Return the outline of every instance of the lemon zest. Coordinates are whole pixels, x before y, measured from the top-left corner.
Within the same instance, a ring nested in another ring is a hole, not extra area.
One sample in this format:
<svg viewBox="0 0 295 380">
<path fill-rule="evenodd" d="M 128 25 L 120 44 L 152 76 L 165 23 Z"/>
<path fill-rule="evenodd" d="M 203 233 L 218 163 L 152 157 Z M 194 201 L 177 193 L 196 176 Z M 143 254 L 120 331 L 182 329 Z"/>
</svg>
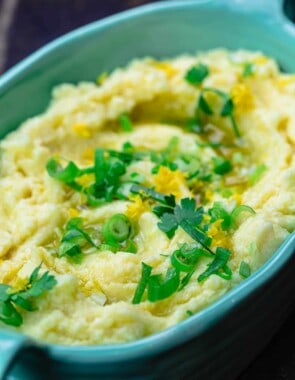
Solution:
<svg viewBox="0 0 295 380">
<path fill-rule="evenodd" d="M 94 155 L 94 150 L 95 149 L 87 147 L 89 148 L 86 148 L 82 154 L 82 159 L 86 161 L 87 163 L 91 164 L 93 163 Z"/>
<path fill-rule="evenodd" d="M 141 197 L 138 195 L 137 195 L 132 199 L 132 203 L 128 204 L 125 214 L 129 219 L 134 220 L 138 220 L 139 217 L 145 212 L 149 210 L 149 207 L 146 201 L 143 201 Z"/>
<path fill-rule="evenodd" d="M 258 65 L 262 65 L 266 64 L 269 60 L 266 56 L 262 55 L 260 56 L 259 56 L 254 59 L 254 63 Z"/>
<path fill-rule="evenodd" d="M 72 218 L 76 217 L 80 214 L 79 210 L 78 210 L 74 208 L 69 208 L 68 212 L 70 217 Z"/>
<path fill-rule="evenodd" d="M 168 168 L 164 166 L 160 166 L 158 173 L 154 177 L 155 190 L 161 193 L 168 195 L 173 194 L 176 198 L 180 198 L 182 195 L 181 187 L 185 186 L 185 176 L 180 170 L 172 171 Z"/>
<path fill-rule="evenodd" d="M 247 85 L 243 83 L 238 83 L 232 87 L 231 92 L 232 99 L 235 106 L 235 109 L 236 113 L 240 113 L 246 110 L 250 110 L 254 105 L 254 100 L 252 92 L 250 87 Z"/>
<path fill-rule="evenodd" d="M 239 205 L 242 203 L 242 198 L 241 194 L 235 193 L 237 194 L 233 194 L 231 198 L 236 201 L 236 204 Z"/>
<path fill-rule="evenodd" d="M 163 61 L 156 61 L 152 64 L 154 64 L 154 68 L 155 67 L 163 71 L 164 71 L 168 78 L 172 77 L 173 76 L 177 73 L 177 71 L 170 63 Z"/>
<path fill-rule="evenodd" d="M 83 187 L 87 187 L 91 184 L 93 183 L 94 178 L 93 174 L 86 174 L 82 176 L 77 179 L 77 182 L 83 186 Z"/>
<path fill-rule="evenodd" d="M 91 133 L 89 129 L 85 123 L 76 123 L 72 128 L 75 133 L 80 137 L 85 138 L 89 138 L 91 137 Z"/>
<path fill-rule="evenodd" d="M 295 85 L 295 75 L 290 76 L 290 75 L 286 76 L 280 76 L 277 80 L 277 86 L 281 89 L 285 89 L 283 88 L 289 85 L 294 83 Z"/>
</svg>

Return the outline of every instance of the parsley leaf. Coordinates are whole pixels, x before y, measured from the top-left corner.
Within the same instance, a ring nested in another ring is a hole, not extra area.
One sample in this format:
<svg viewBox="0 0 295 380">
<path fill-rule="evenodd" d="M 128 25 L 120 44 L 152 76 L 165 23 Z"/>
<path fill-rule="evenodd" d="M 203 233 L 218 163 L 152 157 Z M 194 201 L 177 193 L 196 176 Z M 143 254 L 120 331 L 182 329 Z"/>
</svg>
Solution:
<svg viewBox="0 0 295 380">
<path fill-rule="evenodd" d="M 196 203 L 194 199 L 184 198 L 180 201 L 180 204 L 174 207 L 173 212 L 167 213 L 163 213 L 160 218 L 161 220 L 158 224 L 159 229 L 160 229 L 171 239 L 174 235 L 178 227 L 180 227 L 195 240 L 199 243 L 208 251 L 213 254 L 209 247 L 211 243 L 212 239 L 203 231 L 200 225 L 203 219 L 204 211 L 203 207 L 196 208 Z"/>
<path fill-rule="evenodd" d="M 247 77 L 252 76 L 254 74 L 255 68 L 253 63 L 249 62 L 245 62 L 244 67 L 243 65 L 243 70 L 242 75 L 244 78 Z"/>
<path fill-rule="evenodd" d="M 205 78 L 209 75 L 209 67 L 201 63 L 198 64 L 189 69 L 185 76 L 185 80 L 189 83 L 193 85 L 197 85 L 202 83 Z"/>
<path fill-rule="evenodd" d="M 203 93 L 201 93 L 198 102 L 198 109 L 202 110 L 205 114 L 209 115 L 213 115 L 213 111 L 212 109 L 205 98 Z"/>
<path fill-rule="evenodd" d="M 174 214 L 176 219 L 179 224 L 184 220 L 186 220 L 190 222 L 193 226 L 195 226 L 201 223 L 203 218 L 204 211 L 205 210 L 201 207 L 196 210 L 196 202 L 194 199 L 186 198 L 182 198 L 180 204 L 175 207 Z"/>
<path fill-rule="evenodd" d="M 161 216 L 161 222 L 158 223 L 158 225 L 159 229 L 163 231 L 167 236 L 170 240 L 173 237 L 179 225 L 178 221 L 176 219 L 175 214 L 165 213 Z"/>
<path fill-rule="evenodd" d="M 261 164 L 257 166 L 254 171 L 250 174 L 249 179 L 249 183 L 252 185 L 256 184 L 262 177 L 263 175 L 267 169 L 266 165 L 265 164 Z"/>
<path fill-rule="evenodd" d="M 52 289 L 57 283 L 57 282 L 54 276 L 50 275 L 48 271 L 41 276 L 38 275 L 42 264 L 40 264 L 31 274 L 27 282 L 21 291 L 13 291 L 12 287 L 4 284 L 0 284 L 0 319 L 3 323 L 17 327 L 23 323 L 23 319 L 20 313 L 19 308 L 31 312 L 38 310 L 34 302 L 36 298 L 40 297 L 43 293 Z"/>
</svg>

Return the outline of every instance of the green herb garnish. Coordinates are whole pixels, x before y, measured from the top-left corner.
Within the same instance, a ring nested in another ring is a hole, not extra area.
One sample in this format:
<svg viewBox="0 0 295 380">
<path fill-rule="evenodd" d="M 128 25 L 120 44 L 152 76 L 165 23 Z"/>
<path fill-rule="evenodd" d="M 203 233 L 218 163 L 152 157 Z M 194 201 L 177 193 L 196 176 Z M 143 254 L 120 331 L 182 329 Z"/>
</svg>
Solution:
<svg viewBox="0 0 295 380">
<path fill-rule="evenodd" d="M 81 171 L 76 165 L 75 163 L 71 161 L 63 168 L 60 164 L 57 159 L 53 158 L 52 158 L 47 162 L 46 167 L 47 171 L 50 176 L 55 179 L 59 181 L 64 183 L 70 187 L 78 191 L 82 191 L 82 186 L 75 181 L 76 179 L 82 175 L 87 174 L 85 171 Z M 93 168 L 91 168 L 92 173 L 93 172 Z"/>
<path fill-rule="evenodd" d="M 107 220 L 103 226 L 103 230 L 102 231 L 105 242 L 110 245 L 121 243 L 129 239 L 132 232 L 132 227 L 131 223 L 127 217 L 123 214 L 115 214 Z"/>
<path fill-rule="evenodd" d="M 181 272 L 185 272 L 188 273 L 194 271 L 197 263 L 200 257 L 212 257 L 212 254 L 208 255 L 208 252 L 203 249 L 200 249 L 197 245 L 193 243 L 194 244 L 183 244 L 178 250 L 174 251 L 171 257 L 171 263 L 173 267 Z"/>
<path fill-rule="evenodd" d="M 178 227 L 180 227 L 195 240 L 200 244 L 208 251 L 213 254 L 209 247 L 212 241 L 212 240 L 203 230 L 200 225 L 203 219 L 204 211 L 203 207 L 196 208 L 196 203 L 194 199 L 184 198 L 180 201 L 180 204 L 175 206 L 174 209 L 166 210 L 160 217 L 161 221 L 158 223 L 158 227 L 171 239 L 174 235 Z"/>
<path fill-rule="evenodd" d="M 161 274 L 151 275 L 152 267 L 142 262 L 142 272 L 140 281 L 135 292 L 132 302 L 134 304 L 138 304 L 140 303 L 146 288 L 148 289 L 148 293 L 147 297 L 150 302 L 155 302 L 169 297 L 177 291 L 179 284 L 180 280 L 179 273 L 175 268 L 168 268 L 166 275 L 164 278 Z"/>
<path fill-rule="evenodd" d="M 23 323 L 23 319 L 20 313 L 20 309 L 32 312 L 38 309 L 35 304 L 36 299 L 47 291 L 52 289 L 57 283 L 56 279 L 47 271 L 41 276 L 38 275 L 42 264 L 40 264 L 31 274 L 27 282 L 24 286 L 22 290 L 14 291 L 12 287 L 4 284 L 0 284 L 0 320 L 6 324 L 18 327 Z"/>
<path fill-rule="evenodd" d="M 241 217 L 241 214 L 246 213 L 248 213 L 254 215 L 256 214 L 254 210 L 249 206 L 245 205 L 240 205 L 236 207 L 235 207 L 231 213 L 231 225 L 234 229 L 235 228 L 238 226 L 240 217 Z"/>
<path fill-rule="evenodd" d="M 211 217 L 210 223 L 214 223 L 218 220 L 222 220 L 221 226 L 222 230 L 229 230 L 231 227 L 232 223 L 232 219 L 230 213 L 224 208 L 220 202 L 216 202 L 212 205 L 214 206 L 208 210 L 208 213 Z"/>
<path fill-rule="evenodd" d="M 261 164 L 257 166 L 254 171 L 250 174 L 249 179 L 249 183 L 252 185 L 256 184 L 261 178 L 266 170 L 267 168 L 265 164 Z"/>
<path fill-rule="evenodd" d="M 190 69 L 188 71 L 185 76 L 185 80 L 191 84 L 196 85 L 201 84 L 205 78 L 209 75 L 209 67 L 201 63 L 200 63 L 195 66 L 194 66 Z"/>
<path fill-rule="evenodd" d="M 51 158 L 47 163 L 46 168 L 49 175 L 53 178 L 80 192 L 85 194 L 87 199 L 87 203 L 91 206 L 97 207 L 107 202 L 111 202 L 112 200 L 121 198 L 120 189 L 123 185 L 121 178 L 126 172 L 126 167 L 133 161 L 141 160 L 145 153 L 143 152 L 135 152 L 127 146 L 126 150 L 121 152 L 113 150 L 99 149 L 95 149 L 94 160 L 94 165 L 82 169 L 78 168 L 76 164 L 71 161 L 63 168 L 55 158 Z M 78 178 L 87 174 L 94 174 L 94 181 L 88 187 L 84 187 L 76 181 Z"/>
<path fill-rule="evenodd" d="M 124 132 L 131 132 L 133 130 L 133 126 L 130 118 L 129 115 L 125 114 L 122 114 L 119 118 L 120 124 Z"/>
<path fill-rule="evenodd" d="M 232 270 L 228 267 L 227 263 L 231 254 L 231 253 L 228 249 L 221 247 L 216 248 L 216 253 L 214 259 L 208 266 L 207 270 L 206 270 L 198 277 L 198 281 L 201 282 L 203 281 L 213 274 L 217 275 L 226 280 L 227 280 L 231 279 L 232 275 Z"/>
<path fill-rule="evenodd" d="M 218 220 L 222 220 L 221 227 L 224 230 L 228 230 L 232 228 L 237 228 L 241 214 L 246 212 L 247 213 L 253 214 L 254 216 L 255 212 L 250 206 L 245 205 L 241 205 L 237 206 L 230 212 L 229 212 L 224 208 L 220 202 L 216 202 L 212 205 L 214 206 L 208 210 L 208 215 L 212 216 L 211 217 L 210 223 L 213 223 Z"/>
<path fill-rule="evenodd" d="M 242 76 L 244 77 L 248 77 L 253 75 L 255 70 L 253 69 L 255 68 L 254 64 L 250 62 L 245 62 L 247 63 L 244 63 L 243 67 Z"/>
<path fill-rule="evenodd" d="M 154 189 L 150 188 L 140 185 L 133 185 L 130 190 L 131 193 L 138 194 L 143 197 L 147 196 L 160 203 L 164 205 L 165 206 L 164 211 L 168 208 L 170 209 L 174 207 L 176 203 L 175 202 L 175 197 L 172 195 L 167 196 L 154 190 Z"/>
<path fill-rule="evenodd" d="M 94 242 L 89 235 L 83 228 L 82 223 L 83 223 L 82 218 L 73 218 L 68 221 L 65 230 L 65 232 L 61 240 L 61 243 L 57 251 L 59 257 L 65 256 L 75 263 L 80 263 L 83 258 L 82 248 L 84 248 L 88 246 L 92 247 L 99 248 Z"/>
<path fill-rule="evenodd" d="M 217 156 L 212 158 L 214 166 L 213 169 L 214 173 L 221 175 L 227 174 L 228 173 L 232 170 L 232 166 L 230 161 L 221 157 Z"/>
<path fill-rule="evenodd" d="M 240 264 L 239 272 L 240 276 L 246 278 L 250 276 L 251 274 L 251 268 L 248 263 L 247 263 L 244 261 L 243 260 Z"/>
<path fill-rule="evenodd" d="M 140 282 L 139 282 L 134 295 L 132 302 L 134 304 L 138 304 L 140 303 L 149 279 L 152 271 L 152 267 L 142 262 L 142 272 Z"/>
<path fill-rule="evenodd" d="M 222 99 L 223 103 L 222 108 L 220 112 L 220 116 L 225 117 L 229 117 L 230 121 L 231 121 L 232 127 L 236 136 L 239 137 L 241 136 L 233 114 L 234 109 L 234 105 L 232 100 L 228 94 L 218 89 L 212 88 L 203 88 L 199 96 L 196 112 L 196 116 L 197 120 L 200 120 L 200 113 L 202 112 L 211 117 L 214 113 L 211 107 L 206 99 L 205 95 L 210 92 L 215 94 Z"/>
<path fill-rule="evenodd" d="M 180 281 L 179 272 L 174 268 L 168 268 L 164 279 L 162 275 L 158 274 L 150 276 L 148 282 L 148 301 L 155 302 L 167 298 L 177 291 Z"/>
<path fill-rule="evenodd" d="M 158 173 L 159 170 L 161 166 L 165 166 L 169 168 L 169 169 L 173 171 L 177 169 L 179 167 L 178 166 L 175 161 L 178 156 L 178 152 L 179 138 L 175 136 L 170 139 L 170 140 L 166 149 L 160 152 L 151 152 L 150 157 L 151 161 L 155 162 L 157 165 L 152 169 L 152 173 L 154 174 Z"/>
<path fill-rule="evenodd" d="M 213 261 L 208 265 L 208 269 L 198 277 L 198 281 L 203 281 L 214 273 L 225 279 L 229 280 L 231 277 L 231 269 L 226 265 L 231 251 L 221 247 L 217 248 L 215 256 L 200 248 L 194 243 L 188 244 L 184 243 L 178 250 L 174 251 L 171 257 L 171 262 L 172 266 L 168 268 L 165 276 L 158 274 L 152 275 L 152 267 L 142 262 L 142 271 L 141 278 L 136 290 L 132 303 L 136 304 L 140 303 L 144 294 L 146 287 L 147 289 L 147 299 L 151 302 L 156 302 L 167 298 L 176 292 L 182 290 L 188 283 L 196 269 L 197 263 L 200 257 L 206 257 L 213 258 Z M 182 277 L 182 273 L 186 274 Z"/>
</svg>

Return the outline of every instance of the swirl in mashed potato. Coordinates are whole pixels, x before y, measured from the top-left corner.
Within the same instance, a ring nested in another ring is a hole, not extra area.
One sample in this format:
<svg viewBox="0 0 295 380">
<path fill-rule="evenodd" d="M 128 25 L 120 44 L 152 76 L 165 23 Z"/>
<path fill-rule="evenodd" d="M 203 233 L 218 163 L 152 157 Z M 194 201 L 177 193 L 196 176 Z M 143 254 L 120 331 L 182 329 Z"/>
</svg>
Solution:
<svg viewBox="0 0 295 380">
<path fill-rule="evenodd" d="M 41 272 L 48 271 L 57 281 L 56 285 L 39 297 L 36 311 L 21 310 L 23 322 L 18 329 L 37 339 L 61 344 L 84 345 L 126 342 L 138 339 L 165 329 L 198 312 L 219 298 L 265 262 L 295 228 L 295 76 L 281 73 L 273 60 L 257 52 L 215 50 L 194 56 L 181 56 L 172 60 L 158 61 L 149 58 L 133 61 L 127 66 L 99 79 L 98 83 L 63 84 L 54 89 L 51 103 L 46 112 L 27 121 L 16 131 L 7 136 L 1 143 L 0 212 L 0 282 L 20 289 L 35 268 L 42 262 Z M 99 150 L 107 163 L 114 151 L 130 154 L 131 160 L 123 159 L 123 172 L 116 172 L 102 191 L 109 191 L 110 197 L 97 195 L 97 177 L 93 171 L 76 177 L 74 187 L 69 181 L 57 179 L 46 169 L 50 160 L 62 171 L 70 161 L 80 170 L 94 166 L 94 154 Z M 102 227 L 116 214 L 124 214 L 132 226 L 129 244 L 108 244 Z M 193 212 L 202 207 L 200 220 L 193 222 L 193 216 L 182 215 L 206 237 L 204 246 L 189 233 L 173 213 L 183 199 L 193 200 L 195 206 Z M 68 224 L 73 218 L 90 239 L 79 245 L 75 240 L 80 260 L 73 260 L 76 251 L 68 246 L 61 248 Z M 139 298 L 134 302 L 135 294 L 142 279 L 142 263 L 151 268 L 151 275 L 162 275 L 156 296 L 148 279 Z M 187 271 L 185 260 L 177 266 L 171 258 L 178 250 L 192 248 L 204 251 Z M 174 198 L 175 202 L 165 219 L 161 213 L 155 213 L 155 207 L 164 206 L 140 188 L 154 189 L 157 194 Z M 218 247 L 229 253 L 226 263 L 204 278 L 200 277 L 212 264 Z M 178 283 L 172 281 L 167 293 L 163 289 L 168 268 Z M 241 205 L 249 206 L 242 212 L 233 213 Z"/>
</svg>

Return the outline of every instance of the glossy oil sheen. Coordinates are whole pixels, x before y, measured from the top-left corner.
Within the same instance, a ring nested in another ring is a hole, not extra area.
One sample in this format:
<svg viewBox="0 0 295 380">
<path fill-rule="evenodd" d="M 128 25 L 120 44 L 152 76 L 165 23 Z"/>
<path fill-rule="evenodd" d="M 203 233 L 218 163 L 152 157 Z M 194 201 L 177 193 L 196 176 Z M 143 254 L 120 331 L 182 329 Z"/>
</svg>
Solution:
<svg viewBox="0 0 295 380">
<path fill-rule="evenodd" d="M 235 49 L 243 48 L 262 51 L 278 60 L 284 71 L 295 72 L 295 28 L 281 13 L 281 0 L 184 0 L 158 3 L 129 11 L 89 25 L 59 39 L 43 48 L 18 65 L 0 78 L 0 137 L 15 129 L 23 120 L 44 111 L 49 102 L 51 89 L 57 84 L 67 82 L 75 83 L 85 80 L 94 80 L 100 72 L 107 71 L 124 64 L 136 57 L 152 56 L 158 59 L 220 47 Z M 241 372 L 266 344 L 285 318 L 295 299 L 294 261 L 295 237 L 294 233 L 268 262 L 252 276 L 208 308 L 174 327 L 136 342 L 123 345 L 84 347 L 66 347 L 51 345 L 43 346 L 48 356 L 48 367 L 44 367 L 44 378 L 77 379 L 163 379 L 232 380 Z M 20 346 L 28 344 L 23 336 L 0 333 L 0 353 L 3 359 L 5 353 L 7 362 L 0 359 L 3 369 Z M 24 359 L 18 361 L 8 378 L 16 380 L 31 380 L 33 375 L 28 375 L 27 368 L 40 367 L 39 359 L 34 355 L 20 356 Z"/>
</svg>

